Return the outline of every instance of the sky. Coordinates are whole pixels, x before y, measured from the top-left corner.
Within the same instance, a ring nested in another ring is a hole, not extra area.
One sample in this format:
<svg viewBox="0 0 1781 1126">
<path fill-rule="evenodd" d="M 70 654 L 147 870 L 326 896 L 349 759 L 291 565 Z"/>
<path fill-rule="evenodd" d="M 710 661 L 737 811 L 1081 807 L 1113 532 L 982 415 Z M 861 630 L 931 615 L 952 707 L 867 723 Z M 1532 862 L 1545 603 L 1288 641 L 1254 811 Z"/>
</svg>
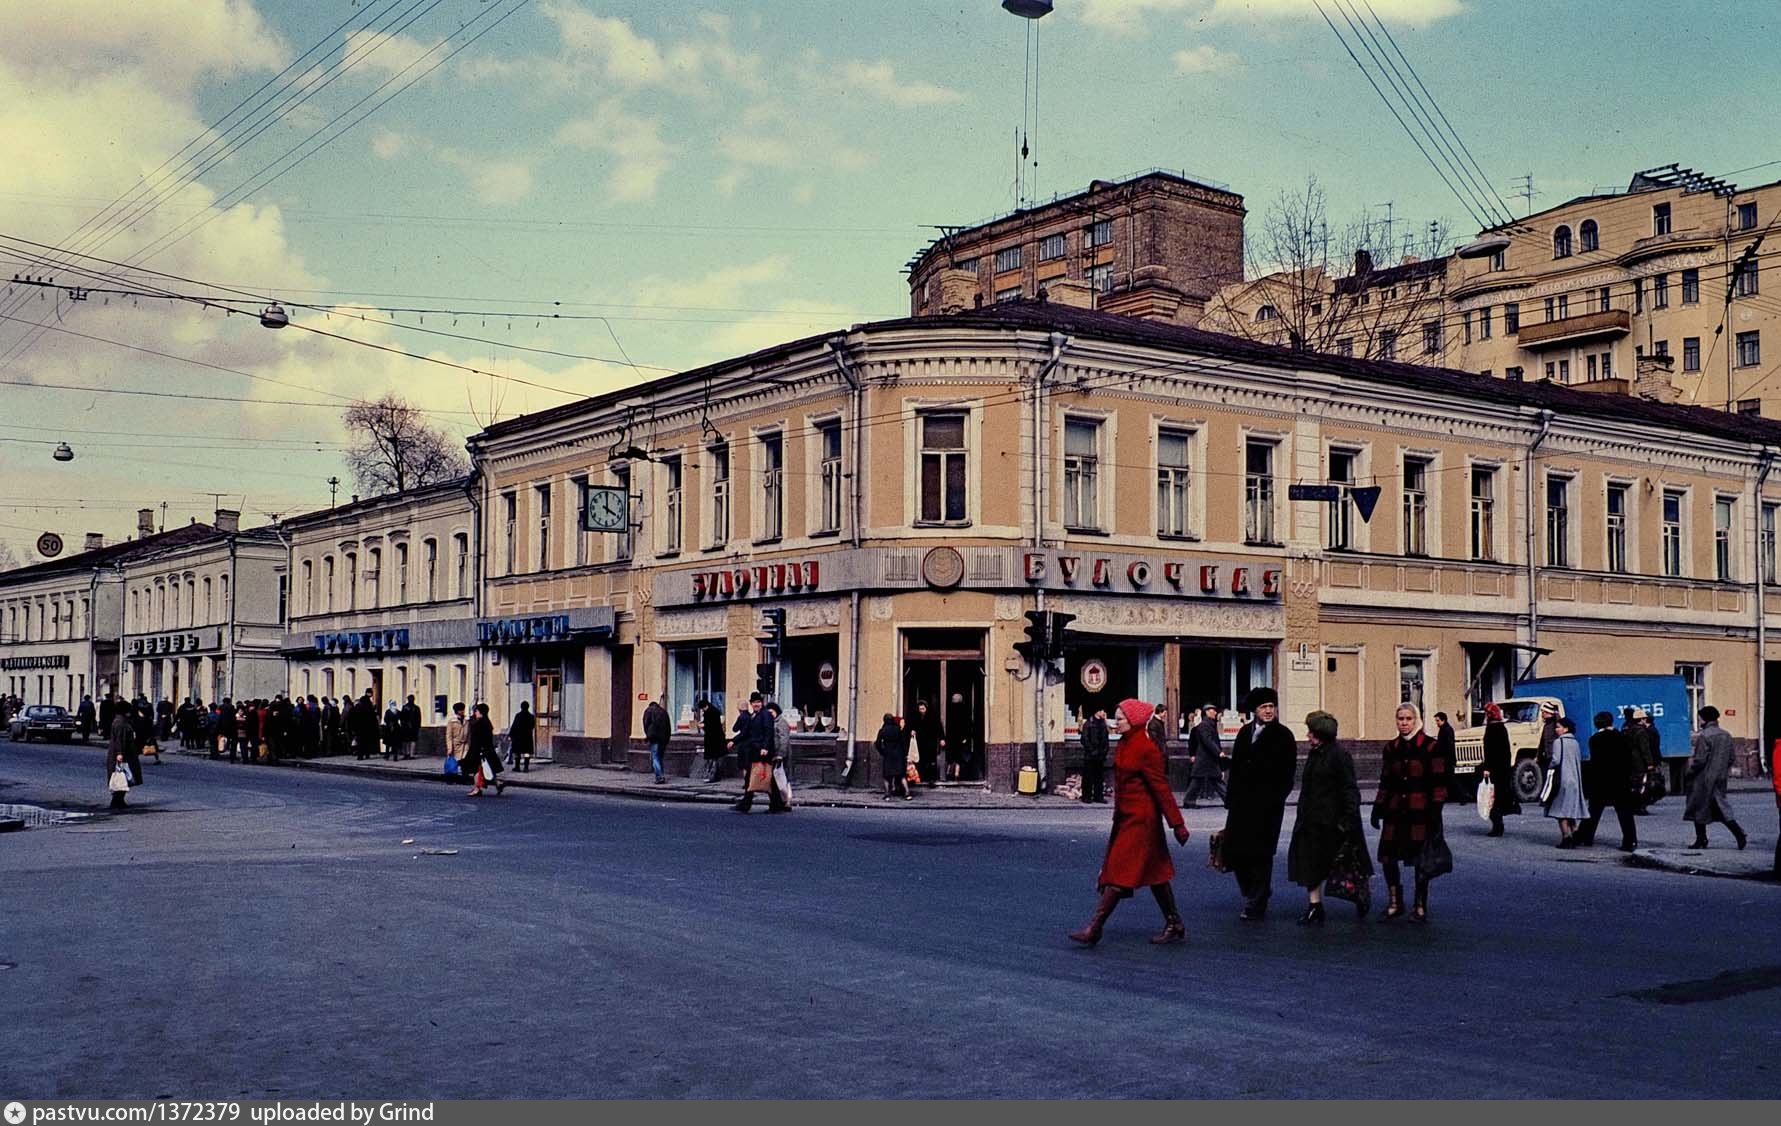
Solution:
<svg viewBox="0 0 1781 1126">
<path fill-rule="evenodd" d="M 769 0 L 750 3 L 614 3 L 592 0 L 0 0 L 0 277 L 48 277 L 86 293 L 16 284 L 0 295 L 0 542 L 31 563 L 38 534 L 128 536 L 145 506 L 170 528 L 233 506 L 248 523 L 328 506 L 331 475 L 350 497 L 340 414 L 351 400 L 398 392 L 459 438 L 499 419 L 807 335 L 907 313 L 905 262 L 944 224 L 972 223 L 1013 209 L 1028 26 L 991 0 Z M 1310 0 L 1060 0 L 1038 27 L 1037 163 L 1025 193 L 1039 199 L 1157 166 L 1244 194 L 1253 231 L 1273 198 L 1315 176 L 1328 192 L 1332 220 L 1368 211 L 1417 228 L 1439 219 L 1461 240 L 1478 227 L 1385 108 Z M 1751 185 L 1781 178 L 1774 6 L 1661 0 L 1372 0 L 1372 7 L 1513 213 L 1517 177 L 1532 174 L 1536 211 L 1671 161 Z M 293 327 L 271 332 L 256 321 L 265 297 L 287 303 Z M 141 296 L 150 290 L 216 298 L 213 306 Z"/>
</svg>

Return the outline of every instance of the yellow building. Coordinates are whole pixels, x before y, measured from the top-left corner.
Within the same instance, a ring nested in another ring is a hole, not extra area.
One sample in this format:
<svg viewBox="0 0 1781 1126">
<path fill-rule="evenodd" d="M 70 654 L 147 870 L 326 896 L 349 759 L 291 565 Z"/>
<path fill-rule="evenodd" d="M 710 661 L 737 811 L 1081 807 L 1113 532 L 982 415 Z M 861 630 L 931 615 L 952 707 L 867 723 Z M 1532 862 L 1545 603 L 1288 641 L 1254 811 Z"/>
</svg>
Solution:
<svg viewBox="0 0 1781 1126">
<path fill-rule="evenodd" d="M 1756 418 L 1425 368 L 1282 350 L 1221 335 L 1056 305 L 1021 302 L 961 314 L 858 326 L 492 426 L 471 440 L 485 525 L 483 627 L 496 717 L 532 700 L 561 761 L 622 760 L 640 739 L 642 701 L 661 698 L 681 731 L 680 769 L 692 751 L 696 699 L 716 700 L 728 719 L 764 675 L 801 728 L 799 757 L 863 781 L 877 717 L 934 701 L 953 741 L 995 788 L 1011 787 L 1021 763 L 1038 763 L 1055 782 L 1082 712 L 1135 694 L 1182 711 L 1210 701 L 1233 712 L 1249 686 L 1276 685 L 1292 723 L 1317 706 L 1336 712 L 1349 739 L 1384 739 L 1402 698 L 1466 719 L 1544 648 L 1539 673 L 1677 672 L 1724 711 L 1733 734 L 1753 738 L 1773 646 L 1757 594 L 1773 577 L 1773 526 L 1781 485 L 1767 478 L 1781 427 Z M 1033 610 L 1075 615 L 1061 661 L 1041 672 L 1016 652 Z M 1337 502 L 1290 499 L 1294 483 L 1345 485 Z M 768 661 L 769 609 L 785 611 L 782 661 Z M 1369 522 L 1359 514 L 1368 484 L 1382 490 Z"/>
</svg>

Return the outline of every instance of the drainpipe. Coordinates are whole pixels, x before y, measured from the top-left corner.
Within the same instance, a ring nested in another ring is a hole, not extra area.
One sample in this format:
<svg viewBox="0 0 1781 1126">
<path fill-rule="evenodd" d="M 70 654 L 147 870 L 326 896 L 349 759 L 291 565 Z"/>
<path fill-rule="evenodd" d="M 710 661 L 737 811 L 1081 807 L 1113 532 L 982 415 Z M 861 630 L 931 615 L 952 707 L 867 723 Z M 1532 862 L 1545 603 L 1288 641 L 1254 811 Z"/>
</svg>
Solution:
<svg viewBox="0 0 1781 1126">
<path fill-rule="evenodd" d="M 1062 353 L 1070 341 L 1063 333 L 1053 332 L 1049 339 L 1051 354 L 1036 372 L 1033 384 L 1032 484 L 1034 521 L 1032 533 L 1032 545 L 1035 550 L 1042 550 L 1044 545 L 1043 524 L 1045 489 L 1045 435 L 1044 384 L 1060 363 Z M 1034 707 L 1036 767 L 1039 775 L 1039 790 L 1044 791 L 1048 775 L 1044 723 L 1045 675 L 1049 662 L 1041 660 L 1034 676 Z M 1045 592 L 1042 587 L 1035 591 L 1035 610 L 1045 611 Z"/>
<path fill-rule="evenodd" d="M 1525 551 L 1527 575 L 1529 646 L 1538 646 L 1539 635 L 1537 575 L 1538 571 L 1536 558 L 1537 538 L 1537 522 L 1535 516 L 1536 487 L 1534 470 L 1536 453 L 1548 436 L 1555 413 L 1549 409 L 1542 408 L 1538 413 L 1539 429 L 1525 454 L 1524 491 Z"/>
<path fill-rule="evenodd" d="M 1755 549 L 1756 607 L 1756 737 L 1759 761 L 1772 776 L 1775 768 L 1772 752 L 1765 744 L 1767 732 L 1766 719 L 1766 577 L 1764 553 L 1763 506 L 1763 487 L 1774 463 L 1776 451 L 1766 447 L 1762 452 L 1755 492 L 1755 515 L 1757 534 L 1753 538 Z"/>
<path fill-rule="evenodd" d="M 857 550 L 863 543 L 861 526 L 862 504 L 862 487 L 861 483 L 864 392 L 863 382 L 851 364 L 844 337 L 835 337 L 826 342 L 838 371 L 849 386 L 852 430 L 850 446 L 849 499 L 850 545 Z M 856 589 L 850 592 L 849 693 L 844 764 L 841 773 L 841 785 L 848 785 L 855 765 L 855 749 L 858 737 L 861 609 L 861 593 Z"/>
<path fill-rule="evenodd" d="M 483 540 L 483 502 L 477 491 L 485 482 L 479 470 L 473 468 L 471 479 L 466 484 L 466 495 L 473 512 L 471 536 L 470 585 L 473 625 L 481 617 L 483 593 L 482 570 Z M 471 688 L 472 704 L 485 701 L 485 663 L 479 639 L 472 664 L 472 677 Z"/>
<path fill-rule="evenodd" d="M 230 560 L 229 576 L 228 639 L 228 669 L 229 697 L 236 700 L 235 674 L 236 670 L 236 609 L 239 589 L 237 569 L 237 537 L 231 533 L 229 538 Z"/>
</svg>

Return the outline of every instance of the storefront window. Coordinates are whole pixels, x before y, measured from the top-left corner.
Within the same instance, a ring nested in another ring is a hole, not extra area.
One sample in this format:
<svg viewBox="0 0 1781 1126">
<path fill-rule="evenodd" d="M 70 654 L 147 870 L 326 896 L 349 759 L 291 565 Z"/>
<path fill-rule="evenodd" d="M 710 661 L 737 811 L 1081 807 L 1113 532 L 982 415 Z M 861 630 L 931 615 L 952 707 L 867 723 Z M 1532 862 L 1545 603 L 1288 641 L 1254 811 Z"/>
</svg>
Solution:
<svg viewBox="0 0 1781 1126">
<path fill-rule="evenodd" d="M 798 730 L 834 730 L 838 715 L 839 663 L 839 637 L 834 634 L 788 638 L 785 643 L 780 672 L 780 689 L 789 703 L 788 718 Z"/>
<path fill-rule="evenodd" d="M 721 643 L 704 645 L 670 647 L 668 651 L 669 669 L 668 699 L 667 706 L 679 730 L 697 730 L 698 719 L 693 712 L 697 699 L 706 698 L 726 717 L 726 728 L 730 718 L 725 702 L 726 664 L 726 647 Z"/>
<path fill-rule="evenodd" d="M 1181 650 L 1180 675 L 1181 708 L 1186 713 L 1212 703 L 1225 713 L 1235 713 L 1246 695 L 1255 687 L 1273 686 L 1273 652 L 1267 649 L 1249 649 L 1183 645 Z"/>
</svg>

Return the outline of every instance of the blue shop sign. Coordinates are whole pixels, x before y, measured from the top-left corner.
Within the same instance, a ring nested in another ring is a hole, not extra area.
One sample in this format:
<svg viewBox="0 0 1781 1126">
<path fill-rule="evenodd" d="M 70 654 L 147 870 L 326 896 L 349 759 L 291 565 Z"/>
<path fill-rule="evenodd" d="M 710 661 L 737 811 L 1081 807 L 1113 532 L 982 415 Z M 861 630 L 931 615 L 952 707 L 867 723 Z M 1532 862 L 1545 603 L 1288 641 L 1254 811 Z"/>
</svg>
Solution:
<svg viewBox="0 0 1781 1126">
<path fill-rule="evenodd" d="M 495 619 L 479 622 L 479 634 L 482 645 L 502 645 L 528 643 L 541 643 L 566 640 L 571 635 L 570 617 L 567 613 L 541 616 Z"/>
<path fill-rule="evenodd" d="M 409 648 L 409 631 L 406 627 L 380 630 L 316 633 L 314 645 L 317 653 L 345 653 L 403 651 Z"/>
</svg>

